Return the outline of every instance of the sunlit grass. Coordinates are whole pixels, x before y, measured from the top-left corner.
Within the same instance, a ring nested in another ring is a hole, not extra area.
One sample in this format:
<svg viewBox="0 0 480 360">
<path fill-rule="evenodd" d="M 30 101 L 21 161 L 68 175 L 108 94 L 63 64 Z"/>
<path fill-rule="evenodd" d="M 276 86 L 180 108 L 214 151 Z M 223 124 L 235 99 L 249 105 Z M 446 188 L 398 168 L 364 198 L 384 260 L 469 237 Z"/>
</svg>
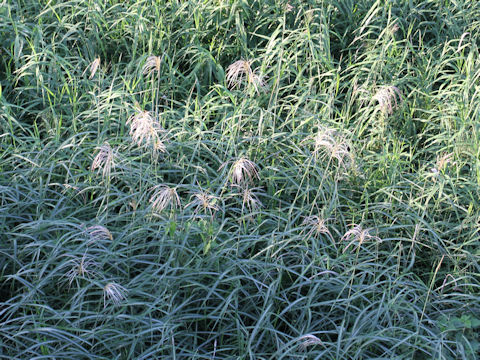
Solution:
<svg viewBox="0 0 480 360">
<path fill-rule="evenodd" d="M 480 62 L 479 58 L 480 4 L 476 1 L 196 1 L 40 1 L 20 0 L 0 3 L 0 234 L 0 358 L 111 359 L 477 359 L 480 355 L 479 237 L 480 233 Z"/>
</svg>

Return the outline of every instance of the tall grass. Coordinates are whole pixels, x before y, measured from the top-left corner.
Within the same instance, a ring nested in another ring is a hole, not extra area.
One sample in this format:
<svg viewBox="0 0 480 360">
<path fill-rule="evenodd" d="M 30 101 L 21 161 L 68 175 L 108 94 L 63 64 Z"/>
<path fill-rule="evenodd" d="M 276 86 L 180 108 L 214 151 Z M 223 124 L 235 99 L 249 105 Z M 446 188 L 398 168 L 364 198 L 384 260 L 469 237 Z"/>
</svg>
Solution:
<svg viewBox="0 0 480 360">
<path fill-rule="evenodd" d="M 476 359 L 480 354 L 479 332 L 480 128 L 480 4 L 476 1 L 232 1 L 43 1 L 19 0 L 0 2 L 0 234 L 0 359 Z"/>
</svg>

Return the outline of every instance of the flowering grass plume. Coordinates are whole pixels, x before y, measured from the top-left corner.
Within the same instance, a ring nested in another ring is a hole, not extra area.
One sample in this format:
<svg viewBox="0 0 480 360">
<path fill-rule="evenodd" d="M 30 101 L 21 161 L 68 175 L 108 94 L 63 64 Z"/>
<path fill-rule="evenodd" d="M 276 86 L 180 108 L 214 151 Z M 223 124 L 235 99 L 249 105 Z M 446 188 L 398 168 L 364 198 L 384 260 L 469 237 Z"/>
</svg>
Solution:
<svg viewBox="0 0 480 360">
<path fill-rule="evenodd" d="M 227 73 L 226 78 L 228 86 L 233 89 L 237 87 L 244 81 L 246 81 L 248 85 L 252 85 L 257 93 L 259 93 L 259 89 L 266 89 L 267 85 L 263 77 L 256 72 L 252 70 L 251 65 L 252 61 L 244 60 L 238 60 L 230 65 L 227 69 Z"/>
<path fill-rule="evenodd" d="M 241 209 L 241 213 L 244 214 L 246 209 L 250 213 L 254 212 L 260 209 L 263 205 L 258 196 L 264 194 L 260 187 L 249 188 L 249 187 L 245 185 L 242 186 L 235 184 L 230 185 L 236 190 L 228 195 L 228 198 L 240 198 L 242 203 Z"/>
<path fill-rule="evenodd" d="M 325 152 L 330 159 L 333 158 L 346 167 L 348 167 L 353 164 L 354 159 L 353 155 L 350 150 L 350 147 L 347 141 L 335 130 L 330 128 L 320 127 L 320 128 L 315 138 L 314 152 L 314 156 L 317 157 L 320 153 Z"/>
<path fill-rule="evenodd" d="M 97 271 L 99 266 L 92 258 L 85 254 L 80 258 L 76 258 L 69 261 L 68 263 L 72 265 L 70 270 L 64 275 L 68 280 L 69 286 L 75 279 L 79 277 L 90 278 L 95 277 Z"/>
<path fill-rule="evenodd" d="M 97 154 L 92 162 L 91 166 L 91 170 L 98 170 L 98 171 L 102 170 L 103 177 L 109 178 L 112 170 L 115 166 L 115 159 L 116 155 L 107 141 L 97 149 L 99 150 Z"/>
<path fill-rule="evenodd" d="M 242 213 L 245 207 L 251 212 L 256 211 L 261 207 L 263 206 L 257 195 L 258 195 L 258 192 L 254 192 L 260 188 L 243 188 L 241 192 L 242 198 Z"/>
<path fill-rule="evenodd" d="M 345 233 L 341 240 L 346 241 L 344 240 L 350 241 L 343 251 L 344 253 L 352 244 L 357 243 L 357 249 L 366 241 L 371 239 L 380 241 L 381 239 L 379 237 L 370 235 L 370 229 L 364 229 L 359 225 L 353 224 L 353 228 Z"/>
<path fill-rule="evenodd" d="M 201 212 L 208 213 L 213 217 L 214 213 L 220 210 L 220 208 L 218 205 L 219 198 L 202 190 L 194 193 L 191 197 L 192 201 L 185 207 L 194 207 L 194 216 Z"/>
<path fill-rule="evenodd" d="M 148 57 L 146 62 L 143 67 L 143 74 L 150 74 L 154 72 L 159 72 L 161 67 L 161 65 L 163 58 L 163 54 L 160 58 L 160 56 L 153 56 L 153 55 Z"/>
<path fill-rule="evenodd" d="M 326 234 L 330 235 L 331 238 L 332 236 L 329 230 L 326 225 L 326 220 L 316 215 L 311 215 L 313 216 L 309 216 L 305 217 L 303 223 L 302 223 L 308 231 L 307 234 L 307 238 L 310 238 L 312 236 L 317 236 L 321 234 Z"/>
<path fill-rule="evenodd" d="M 393 114 L 394 110 L 402 103 L 402 94 L 400 90 L 395 86 L 384 86 L 380 87 L 372 99 L 378 101 L 378 105 L 381 111 L 389 115 Z M 397 102 L 397 95 L 399 100 Z"/>
<path fill-rule="evenodd" d="M 104 308 L 106 307 L 107 303 L 107 301 L 111 301 L 114 305 L 118 305 L 119 304 L 127 298 L 128 290 L 122 286 L 114 282 L 109 282 L 104 286 L 103 291 Z"/>
<path fill-rule="evenodd" d="M 165 132 L 161 127 L 157 119 L 148 111 L 138 111 L 137 113 L 132 115 L 126 122 L 130 125 L 130 129 L 129 133 L 135 143 L 139 146 L 143 145 L 144 143 L 153 145 L 154 149 L 162 152 L 166 152 L 166 148 L 160 136 L 161 133 Z"/>
<path fill-rule="evenodd" d="M 228 177 L 232 185 L 245 186 L 252 182 L 255 178 L 260 179 L 259 174 L 258 166 L 253 162 L 245 157 L 242 157 L 235 161 L 234 161 L 230 169 Z M 219 170 L 221 169 L 229 163 L 229 160 L 220 166 Z"/>
<path fill-rule="evenodd" d="M 303 341 L 302 342 L 300 345 L 301 350 L 306 350 L 307 347 L 319 344 L 322 344 L 322 341 L 316 336 L 312 334 L 308 334 L 301 336 L 299 340 Z"/>
<path fill-rule="evenodd" d="M 452 153 L 443 153 L 438 155 L 437 154 L 436 163 L 436 169 L 439 171 L 443 171 L 450 162 L 451 164 L 453 155 Z"/>
<path fill-rule="evenodd" d="M 150 203 L 152 204 L 152 211 L 159 213 L 168 207 L 172 209 L 177 209 L 180 205 L 180 199 L 176 190 L 176 188 L 163 185 L 157 185 L 152 189 L 153 193 L 150 199 Z"/>
<path fill-rule="evenodd" d="M 94 242 L 107 240 L 112 241 L 113 237 L 110 231 L 105 227 L 101 225 L 96 225 L 89 227 L 86 230 L 88 235 L 90 239 L 89 244 Z"/>
<path fill-rule="evenodd" d="M 101 62 L 100 57 L 97 57 L 96 59 L 89 64 L 82 74 L 82 76 L 88 71 L 86 70 L 90 70 L 90 74 L 89 79 L 92 79 L 95 75 L 99 67 Z"/>
</svg>

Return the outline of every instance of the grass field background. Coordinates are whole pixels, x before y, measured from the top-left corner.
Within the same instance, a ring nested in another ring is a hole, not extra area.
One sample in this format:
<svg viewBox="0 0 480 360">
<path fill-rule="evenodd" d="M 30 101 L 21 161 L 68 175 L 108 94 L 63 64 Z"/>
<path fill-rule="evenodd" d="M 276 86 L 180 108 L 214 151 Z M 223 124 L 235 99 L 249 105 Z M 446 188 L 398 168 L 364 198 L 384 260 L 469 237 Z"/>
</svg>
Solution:
<svg viewBox="0 0 480 360">
<path fill-rule="evenodd" d="M 3 0 L 0 9 L 0 359 L 477 359 L 480 355 L 480 1 L 444 0 L 192 1 L 63 1 Z"/>
</svg>

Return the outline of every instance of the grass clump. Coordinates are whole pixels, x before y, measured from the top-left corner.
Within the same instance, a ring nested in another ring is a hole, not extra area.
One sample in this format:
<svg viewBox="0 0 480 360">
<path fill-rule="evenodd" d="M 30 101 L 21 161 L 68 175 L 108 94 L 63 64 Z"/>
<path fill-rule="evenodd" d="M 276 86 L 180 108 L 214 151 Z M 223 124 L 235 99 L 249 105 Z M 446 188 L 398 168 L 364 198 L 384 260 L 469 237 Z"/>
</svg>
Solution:
<svg viewBox="0 0 480 360">
<path fill-rule="evenodd" d="M 196 1 L 42 1 L 18 0 L 0 3 L 0 234 L 0 358 L 114 359 L 477 359 L 480 354 L 479 230 L 480 226 L 479 48 L 480 4 L 476 1 L 441 2 L 437 1 Z"/>
</svg>

